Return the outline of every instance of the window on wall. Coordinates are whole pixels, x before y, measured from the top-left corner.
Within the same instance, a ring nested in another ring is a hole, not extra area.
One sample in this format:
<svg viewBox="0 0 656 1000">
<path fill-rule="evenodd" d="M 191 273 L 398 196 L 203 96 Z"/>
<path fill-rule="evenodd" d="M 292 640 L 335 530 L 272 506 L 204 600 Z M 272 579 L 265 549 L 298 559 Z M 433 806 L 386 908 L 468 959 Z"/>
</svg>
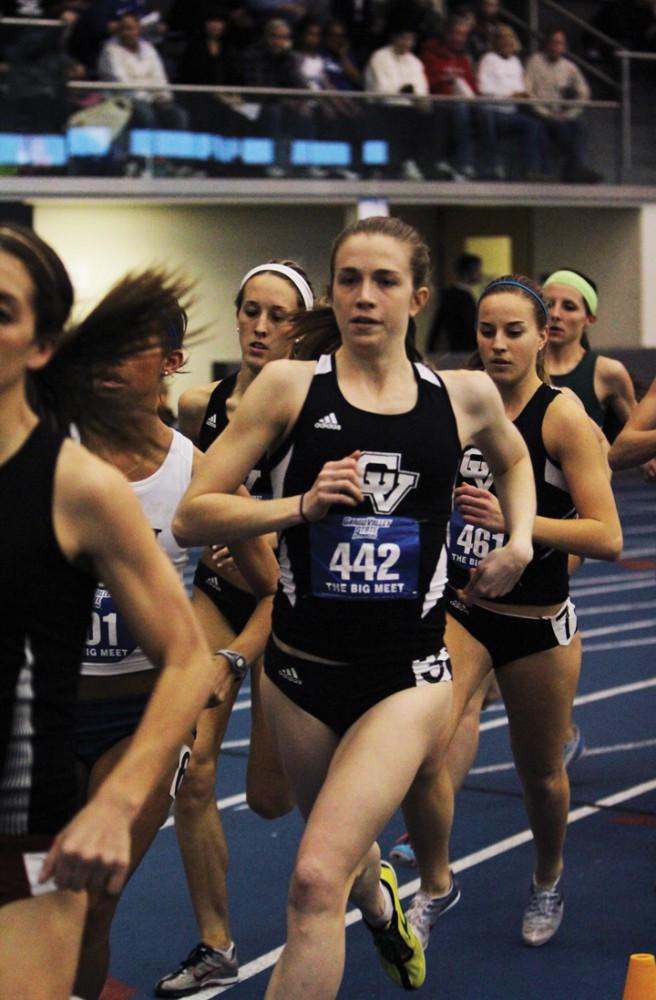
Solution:
<svg viewBox="0 0 656 1000">
<path fill-rule="evenodd" d="M 490 236 L 470 236 L 465 239 L 465 252 L 477 255 L 482 259 L 482 272 L 483 276 L 482 285 L 475 291 L 479 292 L 485 284 L 497 277 L 512 273 L 513 269 L 513 252 L 512 237 L 505 235 Z"/>
</svg>

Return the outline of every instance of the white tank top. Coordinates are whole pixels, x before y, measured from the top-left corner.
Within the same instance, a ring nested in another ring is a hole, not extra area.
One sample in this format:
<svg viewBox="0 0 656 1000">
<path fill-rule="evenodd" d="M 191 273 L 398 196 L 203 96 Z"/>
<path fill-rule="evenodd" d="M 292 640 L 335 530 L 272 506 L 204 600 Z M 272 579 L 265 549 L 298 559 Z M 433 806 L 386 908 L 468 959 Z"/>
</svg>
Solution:
<svg viewBox="0 0 656 1000">
<path fill-rule="evenodd" d="M 171 530 L 173 516 L 182 496 L 190 483 L 194 448 L 191 441 L 175 430 L 170 448 L 162 465 L 147 479 L 130 483 L 153 530 L 160 546 L 170 559 L 181 578 L 188 559 L 187 551 L 178 545 Z M 92 617 L 81 664 L 81 674 L 89 676 L 104 676 L 137 672 L 154 668 L 134 639 L 107 589 L 99 583 L 94 596 Z"/>
</svg>

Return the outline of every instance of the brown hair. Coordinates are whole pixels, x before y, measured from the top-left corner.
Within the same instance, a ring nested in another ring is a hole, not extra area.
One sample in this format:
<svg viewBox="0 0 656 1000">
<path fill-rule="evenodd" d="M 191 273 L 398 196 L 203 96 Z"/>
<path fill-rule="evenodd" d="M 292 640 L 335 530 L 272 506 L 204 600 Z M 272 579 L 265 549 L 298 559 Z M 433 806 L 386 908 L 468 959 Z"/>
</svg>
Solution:
<svg viewBox="0 0 656 1000">
<path fill-rule="evenodd" d="M 540 284 L 530 277 L 519 274 L 505 275 L 495 279 L 486 286 L 479 297 L 477 305 L 477 326 L 478 324 L 478 311 L 483 300 L 496 294 L 505 293 L 515 294 L 527 300 L 532 306 L 534 319 L 538 330 L 542 331 L 547 328 L 549 315 Z M 536 359 L 536 371 L 541 380 L 550 385 L 550 381 L 545 366 L 545 352 L 543 348 L 538 351 Z M 468 367 L 482 370 L 484 366 L 477 350 L 470 359 Z"/>
<path fill-rule="evenodd" d="M 65 267 L 56 252 L 29 228 L 17 224 L 3 223 L 0 227 L 0 250 L 19 260 L 28 272 L 33 286 L 31 302 L 35 317 L 35 339 L 40 346 L 55 344 L 59 341 L 73 304 L 74 294 L 72 285 Z"/>
<path fill-rule="evenodd" d="M 189 304 L 191 287 L 187 279 L 161 268 L 154 268 L 129 274 L 116 283 L 84 320 L 67 331 L 60 347 L 46 367 L 36 377 L 41 413 L 65 433 L 72 423 L 77 427 L 83 440 L 96 450 L 99 442 L 118 447 L 128 447 L 140 451 L 149 446 L 141 436 L 132 403 L 117 394 L 97 393 L 94 376 L 153 345 L 153 340 L 158 341 L 164 354 L 182 348 L 187 328 L 187 313 L 184 303 Z"/>
<path fill-rule="evenodd" d="M 414 290 L 430 283 L 430 251 L 417 230 L 397 217 L 374 216 L 358 220 L 342 230 L 333 243 L 330 260 L 330 281 L 328 291 L 328 299 L 331 294 L 335 276 L 335 263 L 337 254 L 342 246 L 349 238 L 359 235 L 385 235 L 407 245 L 410 251 L 410 267 Z M 332 353 L 341 345 L 341 337 L 332 308 L 328 305 L 322 305 L 306 314 L 297 314 L 294 320 L 297 330 L 297 340 L 294 356 L 300 359 L 316 358 L 323 353 Z M 410 317 L 405 341 L 406 353 L 411 361 L 421 360 L 421 355 L 415 345 L 416 329 L 414 319 Z"/>
<path fill-rule="evenodd" d="M 313 290 L 311 282 L 305 270 L 295 260 L 285 260 L 269 259 L 265 264 L 280 264 L 289 267 L 295 271 L 306 281 L 312 292 Z M 304 301 L 298 289 L 289 278 L 277 271 L 268 272 L 264 269 L 258 272 L 258 275 L 263 274 L 270 273 L 289 283 L 296 293 L 297 303 L 300 310 L 305 310 Z M 245 283 L 239 289 L 234 301 L 237 312 L 241 307 L 244 296 Z"/>
</svg>

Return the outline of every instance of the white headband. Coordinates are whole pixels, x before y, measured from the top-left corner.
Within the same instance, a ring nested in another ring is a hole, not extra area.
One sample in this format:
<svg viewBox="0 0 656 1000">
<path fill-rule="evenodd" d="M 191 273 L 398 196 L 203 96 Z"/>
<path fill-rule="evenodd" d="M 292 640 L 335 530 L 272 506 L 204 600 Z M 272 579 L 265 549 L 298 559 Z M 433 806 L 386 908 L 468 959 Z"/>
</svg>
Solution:
<svg viewBox="0 0 656 1000">
<path fill-rule="evenodd" d="M 266 272 L 273 272 L 278 273 L 286 277 L 294 284 L 302 299 L 306 310 L 311 310 L 314 305 L 314 297 L 311 289 L 308 283 L 301 274 L 292 268 L 284 264 L 276 263 L 269 263 L 255 266 L 243 277 L 239 289 L 240 292 L 249 280 L 256 274 Z"/>
</svg>

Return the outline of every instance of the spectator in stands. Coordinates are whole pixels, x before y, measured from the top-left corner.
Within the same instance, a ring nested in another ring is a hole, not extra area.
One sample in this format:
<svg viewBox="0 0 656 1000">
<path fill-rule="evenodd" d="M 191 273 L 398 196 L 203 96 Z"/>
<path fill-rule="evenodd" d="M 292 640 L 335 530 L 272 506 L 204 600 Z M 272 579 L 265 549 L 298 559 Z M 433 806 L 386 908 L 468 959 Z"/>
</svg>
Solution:
<svg viewBox="0 0 656 1000">
<path fill-rule="evenodd" d="M 563 30 L 553 30 L 547 36 L 544 52 L 537 52 L 527 60 L 525 75 L 526 87 L 531 97 L 547 100 L 589 100 L 590 89 L 579 68 L 567 56 L 567 37 Z M 581 116 L 581 108 L 553 104 L 535 105 L 533 110 L 543 122 L 547 132 L 563 159 L 562 177 L 565 181 L 595 183 L 602 179 L 600 175 L 585 164 L 585 131 Z"/>
<path fill-rule="evenodd" d="M 491 127 L 486 140 L 494 172 L 498 179 L 505 179 L 506 173 L 498 143 L 500 137 L 511 135 L 518 138 L 519 157 L 523 178 L 531 180 L 546 180 L 546 138 L 542 122 L 534 116 L 512 104 L 489 106 L 489 117 L 485 123 Z M 482 96 L 507 98 L 528 96 L 522 63 L 517 54 L 520 49 L 519 38 L 509 25 L 498 25 L 493 38 L 493 50 L 484 55 L 479 64 L 477 77 L 478 91 Z"/>
<path fill-rule="evenodd" d="M 98 64 L 98 73 L 101 80 L 133 84 L 136 90 L 129 92 L 133 105 L 131 127 L 185 129 L 188 124 L 188 113 L 173 101 L 171 93 L 167 88 L 169 82 L 162 62 L 155 48 L 149 43 L 140 38 L 140 20 L 133 14 L 123 14 L 118 20 L 115 34 L 102 48 Z M 151 84 L 161 86 L 162 90 L 140 90 L 138 85 Z"/>
<path fill-rule="evenodd" d="M 474 351 L 476 347 L 476 287 L 482 283 L 482 261 L 479 255 L 464 253 L 455 260 L 456 282 L 444 289 L 439 298 L 439 306 L 430 330 L 427 346 L 428 353 L 435 353 L 445 341 L 448 351 L 463 352 Z"/>
<path fill-rule="evenodd" d="M 280 18 L 292 25 L 300 21 L 307 13 L 306 4 L 300 0 L 246 0 L 246 8 L 262 23 L 268 21 L 275 17 Z"/>
<path fill-rule="evenodd" d="M 208 16 L 216 6 L 216 0 L 173 0 L 166 12 L 166 20 L 171 32 L 181 35 L 187 38 L 201 35 Z M 225 40 L 226 45 L 235 50 L 242 49 L 253 43 L 259 35 L 259 28 L 256 19 L 246 6 L 246 0 L 225 0 L 224 9 L 228 19 Z"/>
<path fill-rule="evenodd" d="M 331 18 L 324 24 L 322 42 L 322 54 L 324 61 L 324 69 L 332 88 L 338 90 L 355 90 L 362 89 L 363 76 L 351 46 L 346 23 L 337 18 Z"/>
<path fill-rule="evenodd" d="M 272 88 L 306 89 L 292 45 L 292 33 L 289 24 L 281 18 L 273 18 L 265 23 L 261 39 L 245 50 L 237 67 L 237 83 L 244 86 Z M 274 177 L 282 176 L 289 171 L 289 147 L 292 136 L 311 138 L 313 131 L 312 109 L 309 104 L 298 99 L 282 100 L 277 98 L 260 104 L 250 104 L 252 117 L 257 124 L 258 131 L 272 137 L 277 142 L 276 161 L 267 168 L 267 173 Z"/>
<path fill-rule="evenodd" d="M 408 180 L 421 180 L 425 177 L 418 160 L 425 166 L 431 158 L 433 123 L 429 102 L 423 105 L 406 97 L 397 97 L 376 105 L 375 116 L 385 119 L 390 151 L 390 166 L 394 174 Z M 377 49 L 370 58 L 365 69 L 365 90 L 379 93 L 428 96 L 428 83 L 422 62 L 412 51 L 416 44 L 416 34 L 401 23 L 391 27 L 389 44 Z"/>
<path fill-rule="evenodd" d="M 350 47 L 359 66 L 363 66 L 374 50 L 382 45 L 384 40 L 385 24 L 382 16 L 384 9 L 373 0 L 331 0 L 330 8 L 332 17 L 344 25 L 348 36 Z"/>
<path fill-rule="evenodd" d="M 441 35 L 444 29 L 444 18 L 436 6 L 434 0 L 390 0 L 388 11 L 388 19 L 390 23 L 398 22 L 399 19 L 404 18 L 407 24 L 412 25 L 417 34 L 418 40 L 420 45 L 429 38 L 435 38 Z"/>
<path fill-rule="evenodd" d="M 116 29 L 121 15 L 130 13 L 140 18 L 146 13 L 146 5 L 143 0 L 95 0 L 84 7 L 72 32 L 69 49 L 74 58 L 81 62 L 86 68 L 88 76 L 95 73 L 102 46 Z"/>
<path fill-rule="evenodd" d="M 5 55 L 7 65 L 4 109 L 7 117 L 3 127 L 22 132 L 49 133 L 58 132 L 63 128 L 68 112 L 66 82 L 72 76 L 81 74 L 67 51 L 68 40 L 77 16 L 76 10 L 60 4 L 47 6 L 39 4 L 38 0 L 30 16 L 60 19 L 60 25 L 47 27 L 21 27 L 11 34 Z M 9 5 L 3 7 L 6 16 L 27 16 L 25 9 L 16 4 L 14 9 Z"/>
<path fill-rule="evenodd" d="M 452 18 L 447 23 L 443 38 L 428 39 L 421 47 L 420 56 L 423 61 L 431 93 L 452 96 L 461 96 L 467 100 L 436 109 L 437 132 L 448 131 L 447 146 L 452 145 L 454 149 L 455 166 L 444 156 L 436 163 L 438 176 L 451 176 L 455 179 L 472 179 L 476 178 L 474 136 L 476 127 L 489 115 L 486 108 L 477 106 L 472 100 L 477 91 L 473 67 L 467 52 L 467 47 L 471 26 L 468 18 Z M 441 121 L 447 122 L 448 130 L 443 129 Z"/>
<path fill-rule="evenodd" d="M 177 77 L 180 83 L 213 86 L 225 86 L 234 82 L 236 74 L 236 55 L 225 43 L 228 15 L 223 7 L 206 5 L 204 22 L 190 36 L 180 62 Z M 188 94 L 185 98 L 194 126 L 202 130 L 226 134 L 241 134 L 239 118 L 233 109 L 236 100 L 230 95 L 206 94 Z"/>
<path fill-rule="evenodd" d="M 498 26 L 503 23 L 500 13 L 500 0 L 478 0 L 475 10 L 475 22 L 468 39 L 468 52 L 476 65 L 484 54 L 492 49 L 494 33 Z"/>
</svg>

